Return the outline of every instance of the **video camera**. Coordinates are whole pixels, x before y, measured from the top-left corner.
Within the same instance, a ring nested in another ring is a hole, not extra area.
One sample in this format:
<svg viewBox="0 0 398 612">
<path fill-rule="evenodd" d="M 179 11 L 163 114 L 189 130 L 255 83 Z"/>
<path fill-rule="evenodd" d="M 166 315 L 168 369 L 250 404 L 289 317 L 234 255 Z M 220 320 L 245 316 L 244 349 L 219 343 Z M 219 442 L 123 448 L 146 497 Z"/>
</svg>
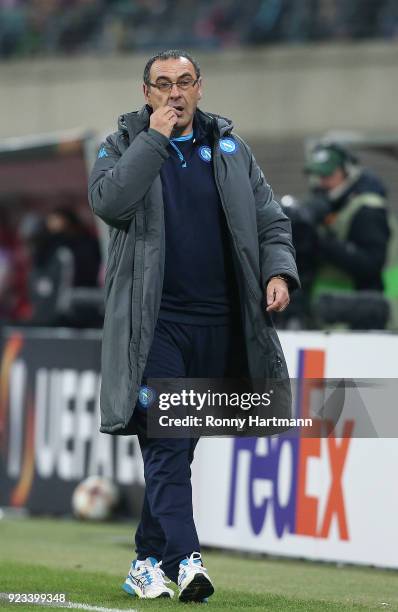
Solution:
<svg viewBox="0 0 398 612">
<path fill-rule="evenodd" d="M 296 258 L 304 292 L 309 286 L 313 278 L 315 272 L 314 263 L 314 256 L 316 255 L 318 240 L 317 227 L 331 211 L 331 205 L 327 198 L 321 194 L 316 193 L 303 200 L 299 200 L 290 195 L 283 196 L 281 200 L 282 211 L 287 215 L 291 222 L 293 243 L 296 251 Z"/>
<path fill-rule="evenodd" d="M 321 327 L 342 324 L 353 330 L 385 329 L 390 315 L 390 307 L 388 302 L 382 293 L 373 291 L 358 291 L 354 294 L 334 293 L 326 293 L 322 294 L 318 297 L 313 305 L 313 313 Z"/>
<path fill-rule="evenodd" d="M 292 225 L 307 225 L 311 227 L 315 227 L 324 220 L 324 219 L 331 211 L 331 204 L 325 195 L 315 192 L 312 196 L 303 200 L 299 200 L 291 195 L 284 195 L 281 200 L 281 205 L 284 213 L 288 216 L 291 221 Z"/>
<path fill-rule="evenodd" d="M 281 201 L 282 209 L 291 221 L 293 241 L 303 292 L 296 300 L 297 308 L 292 310 L 295 317 L 301 319 L 302 324 L 323 328 L 338 325 L 344 325 L 353 330 L 384 329 L 389 318 L 390 310 L 389 304 L 382 293 L 370 291 L 357 291 L 353 294 L 330 292 L 321 295 L 314 301 L 310 299 L 312 282 L 316 273 L 317 235 L 316 228 L 331 211 L 331 203 L 321 194 L 316 194 L 301 202 L 289 195 L 284 196 Z"/>
</svg>

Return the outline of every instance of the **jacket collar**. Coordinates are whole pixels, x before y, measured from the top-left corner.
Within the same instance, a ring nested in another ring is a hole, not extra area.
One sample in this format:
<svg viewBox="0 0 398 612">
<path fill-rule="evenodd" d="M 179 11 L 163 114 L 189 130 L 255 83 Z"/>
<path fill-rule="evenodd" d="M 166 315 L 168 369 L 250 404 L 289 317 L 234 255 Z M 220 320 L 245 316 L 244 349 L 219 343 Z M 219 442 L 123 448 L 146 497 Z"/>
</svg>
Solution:
<svg viewBox="0 0 398 612">
<path fill-rule="evenodd" d="M 194 118 L 194 128 L 196 135 L 196 139 L 199 141 L 207 138 L 222 137 L 230 133 L 233 129 L 233 125 L 232 121 L 228 119 L 215 114 L 204 112 L 197 108 Z M 118 128 L 123 132 L 128 134 L 130 142 L 142 131 L 147 130 L 149 126 L 149 121 L 152 110 L 148 105 L 144 105 L 140 110 L 120 115 L 118 121 Z"/>
<path fill-rule="evenodd" d="M 128 134 L 130 142 L 142 131 L 147 129 L 149 125 L 149 119 L 151 111 L 150 107 L 144 105 L 140 110 L 123 114 L 119 116 L 118 121 L 118 128 L 123 132 Z"/>
</svg>

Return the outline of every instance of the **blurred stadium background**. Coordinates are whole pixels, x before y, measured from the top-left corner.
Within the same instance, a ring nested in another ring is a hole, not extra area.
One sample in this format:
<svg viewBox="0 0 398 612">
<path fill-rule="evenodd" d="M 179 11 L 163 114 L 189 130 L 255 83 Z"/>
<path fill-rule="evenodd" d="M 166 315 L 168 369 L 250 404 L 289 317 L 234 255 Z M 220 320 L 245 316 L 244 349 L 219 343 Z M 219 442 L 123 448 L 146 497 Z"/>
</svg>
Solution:
<svg viewBox="0 0 398 612">
<path fill-rule="evenodd" d="M 107 0 L 0 0 L 0 508 L 0 592 L 69 592 L 73 601 L 122 609 L 129 605 L 118 587 L 132 555 L 132 523 L 138 518 L 143 492 L 142 466 L 135 438 L 113 438 L 98 433 L 98 402 L 102 287 L 107 231 L 93 219 L 87 200 L 87 175 L 102 136 L 116 129 L 117 115 L 142 106 L 141 80 L 145 59 L 161 48 L 185 48 L 198 57 L 204 80 L 203 108 L 232 118 L 237 132 L 248 140 L 276 195 L 303 198 L 309 189 L 303 170 L 306 149 L 316 140 L 327 137 L 349 146 L 388 186 L 390 208 L 398 213 L 398 134 L 396 104 L 398 97 L 398 2 L 392 0 Z M 220 553 L 208 553 L 209 566 L 222 586 L 212 608 L 251 607 L 255 609 L 295 610 L 398 609 L 397 451 L 393 431 L 389 439 L 342 438 L 334 445 L 328 440 L 264 441 L 202 440 L 194 463 L 195 511 L 202 540 L 208 547 L 238 551 L 231 559 Z M 330 332 L 308 330 L 280 332 L 292 378 L 397 378 L 398 334 L 385 332 Z M 85 476 L 98 474 L 116 482 L 121 494 L 116 516 L 120 525 L 95 526 L 70 523 L 72 491 Z M 80 277 L 73 282 L 73 265 L 66 255 L 47 271 L 47 280 L 35 278 L 31 255 L 32 247 L 47 252 L 39 230 L 55 210 L 74 227 L 73 250 Z M 245 557 L 243 553 L 301 558 L 335 563 L 331 565 Z M 347 569 L 346 563 L 392 570 Z M 310 401 L 303 391 L 300 410 Z M 96 562 L 96 550 L 108 560 Z"/>
</svg>

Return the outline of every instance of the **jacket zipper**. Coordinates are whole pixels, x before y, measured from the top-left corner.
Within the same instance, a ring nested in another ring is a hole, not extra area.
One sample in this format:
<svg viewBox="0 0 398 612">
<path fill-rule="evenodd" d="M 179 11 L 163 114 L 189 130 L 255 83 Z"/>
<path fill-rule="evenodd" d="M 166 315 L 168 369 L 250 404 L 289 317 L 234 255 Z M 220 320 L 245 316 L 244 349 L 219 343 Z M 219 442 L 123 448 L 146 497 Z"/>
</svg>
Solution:
<svg viewBox="0 0 398 612">
<path fill-rule="evenodd" d="M 142 305 L 143 301 L 142 296 L 143 280 L 144 258 L 144 215 L 142 212 L 142 221 L 139 213 L 137 213 L 136 220 L 136 243 L 134 251 L 133 276 L 132 303 L 132 308 L 134 304 L 134 297 L 139 298 L 139 305 L 140 319 L 137 335 L 135 339 L 138 352 L 141 341 L 142 311 Z M 135 327 L 134 324 L 134 318 L 132 318 L 132 336 L 129 343 L 133 340 Z M 135 270 L 139 271 L 139 275 L 135 280 L 134 275 Z"/>
<path fill-rule="evenodd" d="M 242 271 L 244 274 L 244 267 L 240 252 L 233 232 L 224 198 L 221 187 L 219 182 L 218 171 L 216 160 L 216 144 L 213 149 L 213 154 L 215 173 L 215 181 L 218 192 L 227 223 L 227 224 L 237 256 L 241 266 Z M 250 282 L 246 276 L 246 282 L 248 287 L 251 294 L 254 299 L 258 300 L 258 297 L 252 287 Z"/>
</svg>

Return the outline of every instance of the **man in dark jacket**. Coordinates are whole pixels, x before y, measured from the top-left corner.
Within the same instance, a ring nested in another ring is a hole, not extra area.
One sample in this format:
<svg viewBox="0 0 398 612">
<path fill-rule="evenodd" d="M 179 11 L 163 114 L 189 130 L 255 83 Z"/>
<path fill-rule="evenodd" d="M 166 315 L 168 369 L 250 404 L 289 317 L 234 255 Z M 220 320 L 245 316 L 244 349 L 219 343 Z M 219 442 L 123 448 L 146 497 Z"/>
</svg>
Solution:
<svg viewBox="0 0 398 612">
<path fill-rule="evenodd" d="M 312 288 L 313 297 L 329 294 L 359 296 L 370 305 L 371 292 L 380 292 L 380 305 L 381 325 L 376 321 L 378 309 L 373 306 L 373 313 L 368 323 L 361 316 L 354 327 L 363 328 L 384 327 L 383 313 L 388 311 L 382 295 L 384 288 L 383 276 L 390 236 L 386 190 L 379 178 L 360 166 L 357 158 L 344 148 L 334 143 L 326 144 L 321 143 L 312 150 L 307 161 L 306 170 L 310 177 L 315 198 L 307 202 L 307 208 L 312 210 L 312 215 L 317 226 L 317 259 L 318 267 Z M 339 297 L 346 303 L 349 310 L 354 310 L 345 297 Z M 374 304 L 377 306 L 377 293 L 374 293 Z M 353 308 L 358 314 L 360 309 Z"/>
<path fill-rule="evenodd" d="M 133 563 L 123 588 L 130 594 L 145 597 L 173 596 L 173 591 L 166 586 L 163 571 L 178 584 L 180 601 L 202 600 L 213 593 L 213 586 L 201 560 L 199 543 L 193 519 L 190 468 L 197 439 L 158 439 L 147 437 L 144 402 L 137 401 L 141 383 L 148 378 L 221 378 L 247 374 L 253 378 L 287 377 L 287 369 L 269 312 L 283 310 L 289 302 L 289 287 L 299 285 L 289 224 L 247 145 L 233 133 L 231 121 L 201 111 L 196 107 L 203 91 L 198 63 L 185 52 L 168 51 L 151 58 L 145 67 L 143 88 L 146 104 L 140 111 L 120 117 L 119 130 L 102 144 L 90 179 L 89 196 L 93 209 L 111 228 L 105 292 L 106 306 L 102 352 L 101 431 L 113 434 L 137 433 L 144 461 L 146 489 L 141 521 L 136 534 L 137 559 Z"/>
</svg>

